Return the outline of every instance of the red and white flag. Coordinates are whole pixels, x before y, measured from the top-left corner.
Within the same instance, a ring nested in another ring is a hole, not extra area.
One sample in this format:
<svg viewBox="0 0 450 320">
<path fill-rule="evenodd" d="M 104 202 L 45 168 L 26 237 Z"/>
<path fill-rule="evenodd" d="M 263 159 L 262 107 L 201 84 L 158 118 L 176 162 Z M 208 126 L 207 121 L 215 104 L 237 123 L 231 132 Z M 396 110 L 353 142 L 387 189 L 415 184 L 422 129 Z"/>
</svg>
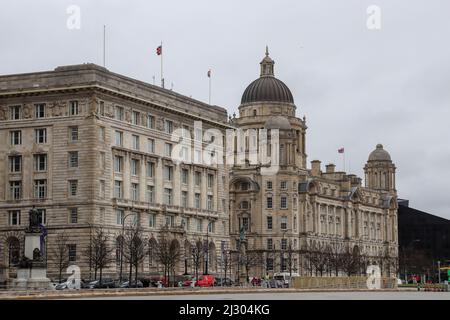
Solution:
<svg viewBox="0 0 450 320">
<path fill-rule="evenodd" d="M 344 147 L 343 147 L 339 149 L 338 148 L 338 153 L 342 153 L 340 154 L 344 153 L 345 149 L 344 151 Z"/>
<path fill-rule="evenodd" d="M 158 56 L 162 54 L 162 45 L 161 45 L 157 47 L 156 52 Z"/>
</svg>

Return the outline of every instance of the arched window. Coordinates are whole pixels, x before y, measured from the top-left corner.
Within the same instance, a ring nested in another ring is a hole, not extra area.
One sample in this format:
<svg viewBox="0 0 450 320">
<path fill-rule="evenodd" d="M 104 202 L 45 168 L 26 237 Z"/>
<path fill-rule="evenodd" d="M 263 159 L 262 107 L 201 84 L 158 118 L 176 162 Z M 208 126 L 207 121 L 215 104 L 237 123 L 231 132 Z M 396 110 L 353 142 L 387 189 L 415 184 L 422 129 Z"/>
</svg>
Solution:
<svg viewBox="0 0 450 320">
<path fill-rule="evenodd" d="M 17 238 L 13 237 L 8 240 L 8 248 L 9 256 L 8 263 L 9 261 L 9 266 L 15 266 L 19 263 L 20 257 L 20 242 Z"/>
</svg>

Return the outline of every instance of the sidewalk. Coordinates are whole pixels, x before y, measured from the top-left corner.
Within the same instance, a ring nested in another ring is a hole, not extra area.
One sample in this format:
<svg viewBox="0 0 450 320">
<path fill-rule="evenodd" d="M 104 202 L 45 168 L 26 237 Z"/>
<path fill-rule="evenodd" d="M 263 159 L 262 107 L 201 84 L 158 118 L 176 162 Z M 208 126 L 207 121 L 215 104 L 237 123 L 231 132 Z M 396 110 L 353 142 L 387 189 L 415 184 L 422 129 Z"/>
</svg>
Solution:
<svg viewBox="0 0 450 320">
<path fill-rule="evenodd" d="M 285 288 L 281 289 L 255 288 L 248 288 L 165 288 L 161 289 L 155 288 L 131 289 L 104 289 L 88 290 L 66 290 L 58 291 L 54 290 L 44 291 L 32 291 L 22 292 L 8 291 L 0 292 L 0 300 L 15 300 L 44 299 L 74 299 L 92 297 L 105 297 L 103 298 L 122 296 L 151 296 L 178 295 L 196 295 L 246 293 L 279 293 L 314 292 L 355 292 L 382 291 L 387 292 L 410 291 L 412 290 L 387 289 L 379 290 L 357 289 L 293 289 Z"/>
</svg>

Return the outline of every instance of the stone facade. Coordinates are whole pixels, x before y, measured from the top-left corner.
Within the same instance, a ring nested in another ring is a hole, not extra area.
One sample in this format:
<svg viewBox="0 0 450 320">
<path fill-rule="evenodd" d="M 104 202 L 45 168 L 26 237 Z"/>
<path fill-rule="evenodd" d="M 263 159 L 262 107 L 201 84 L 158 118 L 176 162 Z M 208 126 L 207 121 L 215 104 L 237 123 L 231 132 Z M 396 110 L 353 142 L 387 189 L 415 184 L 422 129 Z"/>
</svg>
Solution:
<svg viewBox="0 0 450 320">
<path fill-rule="evenodd" d="M 0 77 L 0 151 L 0 263 L 9 266 L 9 276 L 15 276 L 15 266 L 24 249 L 24 232 L 28 224 L 28 212 L 34 204 L 41 213 L 41 221 L 47 228 L 47 258 L 50 278 L 57 275 L 56 261 L 52 261 L 56 249 L 57 235 L 64 230 L 68 236 L 70 263 L 81 267 L 82 278 L 89 278 L 91 270 L 86 253 L 94 228 L 101 226 L 110 234 L 111 246 L 116 246 L 115 240 L 122 234 L 122 220 L 127 226 L 133 220 L 141 225 L 147 238 L 157 242 L 162 229 L 173 238 L 182 253 L 182 259 L 189 258 L 189 244 L 209 238 L 210 270 L 216 271 L 219 248 L 228 245 L 228 214 L 226 207 L 228 192 L 228 175 L 223 165 L 206 165 L 198 161 L 194 163 L 175 163 L 169 153 L 176 151 L 172 132 L 182 131 L 193 158 L 194 148 L 206 145 L 207 141 L 195 141 L 188 138 L 194 136 L 194 121 L 202 121 L 203 131 L 212 128 L 222 130 L 228 128 L 226 110 L 219 107 L 207 105 L 179 94 L 112 73 L 98 66 L 88 64 L 58 68 L 53 71 Z M 143 275 L 161 271 L 147 257 L 141 271 Z M 113 263 L 104 273 L 115 276 L 118 267 Z M 177 265 L 177 273 L 184 273 L 184 263 Z M 197 174 L 201 181 L 194 181 Z"/>
<path fill-rule="evenodd" d="M 306 119 L 296 117 L 296 106 L 289 88 L 274 76 L 274 62 L 267 53 L 261 64 L 261 76 L 251 84 L 243 94 L 238 117 L 228 119 L 225 108 L 208 105 L 176 93 L 110 72 L 104 68 L 90 64 L 60 67 L 53 71 L 0 77 L 0 138 L 4 143 L 0 144 L 0 264 L 7 267 L 9 276 L 14 277 L 16 263 L 23 252 L 24 232 L 28 224 L 28 212 L 34 204 L 41 213 L 41 221 L 48 230 L 46 249 L 50 277 L 56 277 L 58 270 L 54 259 L 58 234 L 65 232 L 69 237 L 68 243 L 70 263 L 81 267 L 82 278 L 92 278 L 92 270 L 86 251 L 96 227 L 102 226 L 110 236 L 111 247 L 117 247 L 117 240 L 123 233 L 123 224 L 140 223 L 150 244 L 156 242 L 162 234 L 170 236 L 174 244 L 180 248 L 181 256 L 176 266 L 176 274 L 192 273 L 191 248 L 197 241 L 208 242 L 209 272 L 222 273 L 220 263 L 224 248 L 232 262 L 256 251 L 262 262 L 251 266 L 249 275 L 260 276 L 271 273 L 288 271 L 308 276 L 317 274 L 318 266 L 312 266 L 306 257 L 309 253 L 339 246 L 340 253 L 363 255 L 367 264 L 395 264 L 398 258 L 397 217 L 397 194 L 395 186 L 395 165 L 381 144 L 372 152 L 365 167 L 365 187 L 355 175 L 335 171 L 335 165 L 329 164 L 323 172 L 320 161 L 315 160 L 307 167 L 306 140 Z M 256 151 L 278 156 L 277 171 L 269 174 L 272 163 L 250 161 L 252 145 Z M 162 269 L 149 254 L 140 271 L 142 276 L 160 273 Z M 238 145 L 232 153 L 198 152 L 220 144 L 226 147 Z M 239 129 L 246 133 L 240 146 L 237 138 L 223 135 L 227 129 Z M 261 136 L 250 135 L 248 130 L 266 130 L 266 143 L 261 144 Z M 119 267 L 116 261 L 104 272 L 116 278 Z M 242 271 L 241 263 L 233 265 L 233 277 Z M 395 267 L 382 269 L 384 275 L 393 275 Z M 213 160 L 212 164 L 199 160 L 207 155 Z M 217 164 L 222 158 L 229 163 Z"/>
<path fill-rule="evenodd" d="M 274 77 L 274 62 L 267 53 L 261 64 L 261 76 L 245 90 L 239 110 L 240 116 L 232 122 L 241 129 L 266 129 L 267 139 L 270 145 L 271 130 L 277 129 L 279 133 L 278 145 L 273 145 L 271 149 L 277 148 L 279 152 L 279 168 L 275 174 L 262 174 L 264 163 L 238 162 L 232 169 L 230 181 L 230 227 L 231 247 L 245 256 L 244 252 L 257 252 L 264 260 L 253 267 L 259 275 L 272 274 L 278 272 L 290 272 L 305 275 L 317 275 L 318 263 L 313 266 L 306 256 L 312 252 L 354 253 L 364 257 L 364 265 L 375 264 L 381 266 L 383 274 L 395 275 L 398 256 L 397 219 L 397 208 L 395 182 L 395 166 L 381 144 L 371 153 L 366 168 L 366 186 L 362 186 L 361 179 L 354 175 L 335 171 L 335 165 L 329 164 L 323 172 L 320 161 L 312 161 L 309 169 L 306 165 L 305 137 L 307 128 L 305 119 L 296 118 L 296 107 L 289 89 L 279 80 Z M 263 149 L 257 138 L 250 135 L 245 142 L 242 152 L 249 154 L 252 143 Z M 328 269 L 319 273 L 327 273 Z"/>
</svg>

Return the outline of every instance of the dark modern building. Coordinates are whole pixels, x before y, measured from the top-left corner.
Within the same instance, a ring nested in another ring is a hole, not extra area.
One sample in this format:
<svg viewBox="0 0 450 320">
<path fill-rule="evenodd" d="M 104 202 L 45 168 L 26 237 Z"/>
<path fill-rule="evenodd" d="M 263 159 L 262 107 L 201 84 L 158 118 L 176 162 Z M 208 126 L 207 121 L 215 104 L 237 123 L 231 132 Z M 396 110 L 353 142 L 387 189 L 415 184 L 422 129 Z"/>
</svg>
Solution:
<svg viewBox="0 0 450 320">
<path fill-rule="evenodd" d="M 441 267 L 450 266 L 450 220 L 445 219 L 410 207 L 408 200 L 399 200 L 398 218 L 399 234 L 399 247 L 400 269 L 401 278 L 405 280 L 405 273 L 409 277 L 413 275 L 417 275 L 421 276 L 426 275 L 428 279 L 437 279 L 438 261 L 440 261 Z M 442 269 L 441 274 L 441 280 L 447 280 L 447 272 Z"/>
</svg>

